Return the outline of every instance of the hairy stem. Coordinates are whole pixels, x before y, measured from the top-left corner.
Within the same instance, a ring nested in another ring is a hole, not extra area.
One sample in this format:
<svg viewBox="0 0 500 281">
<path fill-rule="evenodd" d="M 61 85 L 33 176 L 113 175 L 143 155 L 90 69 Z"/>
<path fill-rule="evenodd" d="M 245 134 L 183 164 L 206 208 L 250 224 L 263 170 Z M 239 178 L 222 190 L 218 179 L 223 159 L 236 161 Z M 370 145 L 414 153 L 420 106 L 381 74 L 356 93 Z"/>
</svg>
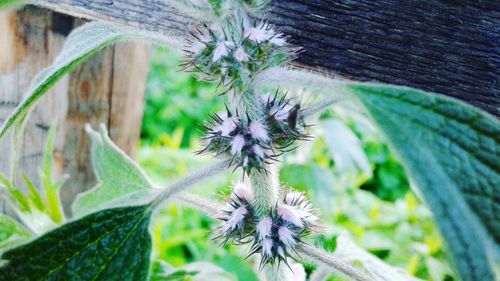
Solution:
<svg viewBox="0 0 500 281">
<path fill-rule="evenodd" d="M 273 184 L 272 175 L 272 165 L 266 164 L 262 170 L 253 170 L 249 176 L 252 189 L 253 189 L 254 197 L 253 207 L 255 208 L 257 216 L 262 217 L 267 215 L 269 211 L 275 204 L 277 200 L 277 186 Z M 234 106 L 237 108 L 242 116 L 247 116 L 252 120 L 262 120 L 264 117 L 264 113 L 260 104 L 259 105 L 258 97 L 253 89 L 240 92 L 235 92 Z"/>
<path fill-rule="evenodd" d="M 368 281 L 373 280 L 350 265 L 340 260 L 324 250 L 316 248 L 304 243 L 302 243 L 297 246 L 297 251 L 307 257 L 314 262 L 328 266 L 332 270 L 347 276 L 357 281 Z"/>
<path fill-rule="evenodd" d="M 285 266 L 276 266 L 272 265 L 274 266 L 269 266 L 265 267 L 265 272 L 266 280 L 269 281 L 290 281 L 292 276 L 289 276 L 293 273 L 291 273 L 289 268 Z"/>
<path fill-rule="evenodd" d="M 221 204 L 196 196 L 190 194 L 182 193 L 174 196 L 174 200 L 180 203 L 196 209 L 209 216 L 215 218 L 217 214 L 221 207 Z"/>
<path fill-rule="evenodd" d="M 238 110 L 240 114 L 244 117 L 248 116 L 253 120 L 260 120 L 264 117 L 264 113 L 258 100 L 258 96 L 256 94 L 253 90 L 248 90 L 240 92 L 235 92 L 235 106 Z"/>
<path fill-rule="evenodd" d="M 266 172 L 262 170 L 260 171 L 252 171 L 252 174 L 250 176 L 251 185 L 253 189 L 254 195 L 254 199 L 253 206 L 255 210 L 258 217 L 263 217 L 268 215 L 270 210 L 276 203 L 278 198 L 277 189 L 274 185 L 271 176 L 271 172 Z M 264 167 L 270 169 L 273 167 Z"/>
<path fill-rule="evenodd" d="M 151 207 L 155 208 L 160 204 L 175 194 L 185 190 L 189 187 L 202 181 L 212 176 L 222 172 L 228 170 L 229 166 L 230 160 L 224 160 L 208 167 L 198 170 L 179 180 L 167 187 L 162 190 L 156 199 L 152 202 Z"/>
<path fill-rule="evenodd" d="M 329 275 L 330 271 L 329 267 L 328 267 L 324 265 L 320 265 L 311 275 L 310 277 L 310 281 L 325 281 Z"/>
<path fill-rule="evenodd" d="M 338 103 L 341 99 L 335 96 L 331 96 L 333 97 L 327 97 L 320 101 L 306 108 L 302 111 L 302 114 L 304 118 L 323 113 L 324 112 L 334 104 Z"/>
</svg>

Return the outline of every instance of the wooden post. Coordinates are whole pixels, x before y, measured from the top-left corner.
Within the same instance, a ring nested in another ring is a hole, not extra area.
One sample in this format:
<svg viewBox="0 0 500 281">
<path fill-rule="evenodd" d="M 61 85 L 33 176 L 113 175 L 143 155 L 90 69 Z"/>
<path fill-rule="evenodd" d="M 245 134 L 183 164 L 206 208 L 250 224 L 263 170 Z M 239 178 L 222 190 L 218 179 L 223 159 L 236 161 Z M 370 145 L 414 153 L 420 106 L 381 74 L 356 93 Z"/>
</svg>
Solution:
<svg viewBox="0 0 500 281">
<path fill-rule="evenodd" d="M 54 152 L 57 177 L 66 172 L 71 177 L 62 189 L 63 203 L 67 210 L 75 195 L 92 187 L 96 183 L 90 164 L 87 136 L 82 128 L 86 122 L 95 127 L 102 122 L 110 129 L 111 138 L 127 153 L 133 154 L 137 145 L 142 117 L 144 94 L 149 62 L 149 46 L 130 43 L 121 43 L 102 51 L 61 80 L 41 101 L 32 112 L 26 129 L 18 174 L 25 173 L 37 184 L 44 146 L 49 127 L 53 120 L 57 120 L 58 130 Z M 50 64 L 61 49 L 68 33 L 84 21 L 55 12 L 35 7 L 28 6 L 19 11 L 0 14 L 0 93 L 0 121 L 2 122 L 21 100 L 32 78 L 42 69 Z M 10 135 L 0 143 L 0 172 L 7 175 L 9 168 Z"/>
</svg>

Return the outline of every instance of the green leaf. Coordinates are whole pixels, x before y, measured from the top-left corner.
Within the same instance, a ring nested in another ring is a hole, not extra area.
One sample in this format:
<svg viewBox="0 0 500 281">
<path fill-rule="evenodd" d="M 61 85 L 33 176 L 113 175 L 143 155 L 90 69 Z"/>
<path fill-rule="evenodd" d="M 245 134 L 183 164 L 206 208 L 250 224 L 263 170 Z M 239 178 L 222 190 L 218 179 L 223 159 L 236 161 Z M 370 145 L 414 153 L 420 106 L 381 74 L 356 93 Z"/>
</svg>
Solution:
<svg viewBox="0 0 500 281">
<path fill-rule="evenodd" d="M 45 210 L 46 206 L 38 190 L 25 174 L 24 176 L 23 174 L 23 179 L 25 183 L 29 190 L 29 194 L 28 197 L 34 207 L 43 212 Z"/>
<path fill-rule="evenodd" d="M 28 196 L 24 195 L 19 189 L 13 186 L 11 182 L 0 174 L 0 184 L 5 185 L 10 196 L 6 196 L 5 198 L 16 214 L 19 219 L 36 234 L 42 233 L 54 228 L 58 225 L 50 218 L 46 212 L 46 206 L 37 190 L 26 177 L 25 180 L 30 191 Z"/>
<path fill-rule="evenodd" d="M 1 280 L 103 280 L 107 281 L 142 280 L 147 280 L 149 269 L 151 249 L 151 239 L 148 228 L 150 222 L 151 208 L 146 205 L 140 206 L 109 209 L 94 213 L 76 221 L 71 222 L 51 231 L 29 243 L 8 251 L 2 255 L 2 259 L 6 260 L 7 264 L 0 269 Z"/>
<path fill-rule="evenodd" d="M 31 237 L 30 231 L 23 226 L 12 218 L 6 215 L 0 213 L 0 253 L 8 249 L 16 246 L 24 242 Z"/>
<path fill-rule="evenodd" d="M 10 200 L 10 198 L 6 198 L 9 203 L 11 204 L 13 208 L 17 208 L 21 211 L 24 212 L 28 212 L 31 210 L 30 205 L 29 199 L 18 189 L 12 185 L 11 181 L 1 174 L 0 175 L 0 184 L 4 186 L 7 190 L 10 195 L 15 201 Z"/>
<path fill-rule="evenodd" d="M 53 122 L 50 128 L 48 135 L 44 152 L 43 161 L 43 167 L 40 173 L 40 177 L 43 189 L 46 197 L 47 205 L 47 209 L 46 213 L 50 216 L 53 221 L 57 223 L 62 223 L 65 218 L 59 194 L 60 189 L 69 176 L 65 175 L 58 180 L 54 182 L 53 175 L 53 146 L 57 130 L 57 123 Z"/>
<path fill-rule="evenodd" d="M 280 179 L 285 185 L 301 191 L 307 191 L 312 192 L 315 202 L 321 205 L 321 209 L 328 212 L 332 212 L 332 200 L 335 194 L 335 189 L 339 190 L 338 183 L 332 175 L 331 171 L 314 163 L 312 164 L 297 164 L 283 165 L 280 170 Z"/>
<path fill-rule="evenodd" d="M 85 25 L 74 30 L 68 37 L 64 45 L 62 52 L 57 56 L 52 65 L 41 71 L 33 80 L 25 96 L 27 97 L 9 116 L 3 125 L 0 130 L 0 140 L 4 137 L 8 130 L 13 126 L 20 123 L 28 114 L 39 99 L 62 77 L 81 63 L 85 61 L 104 48 L 120 40 L 127 39 L 144 39 L 165 44 L 169 43 L 163 38 L 158 38 L 147 32 L 141 32 L 104 23 L 94 22 Z"/>
<path fill-rule="evenodd" d="M 88 125 L 86 128 L 91 141 L 91 152 L 93 168 L 99 183 L 95 187 L 88 191 L 79 195 L 76 199 L 72 207 L 74 216 L 78 217 L 92 212 L 105 207 L 121 205 L 126 201 L 132 197 L 136 200 L 146 197 L 152 191 L 153 185 L 139 166 L 123 152 L 109 139 L 108 134 L 105 128 L 102 126 L 100 132 L 93 131 Z"/>
<path fill-rule="evenodd" d="M 452 254 L 457 268 L 463 280 L 495 280 L 494 271 L 494 256 L 499 253 L 500 233 L 499 215 L 500 211 L 500 159 L 499 155 L 500 125 L 497 119 L 473 107 L 456 100 L 404 87 L 366 84 L 349 85 L 384 132 L 405 166 L 410 176 L 423 195 L 433 212 L 442 234 L 445 238 Z"/>
<path fill-rule="evenodd" d="M 321 126 L 323 130 L 325 141 L 335 162 L 335 169 L 340 173 L 355 173 L 361 170 L 368 177 L 372 177 L 372 169 L 359 139 L 352 131 L 352 130 L 343 123 L 337 120 L 332 119 L 328 119 L 321 122 Z"/>
</svg>

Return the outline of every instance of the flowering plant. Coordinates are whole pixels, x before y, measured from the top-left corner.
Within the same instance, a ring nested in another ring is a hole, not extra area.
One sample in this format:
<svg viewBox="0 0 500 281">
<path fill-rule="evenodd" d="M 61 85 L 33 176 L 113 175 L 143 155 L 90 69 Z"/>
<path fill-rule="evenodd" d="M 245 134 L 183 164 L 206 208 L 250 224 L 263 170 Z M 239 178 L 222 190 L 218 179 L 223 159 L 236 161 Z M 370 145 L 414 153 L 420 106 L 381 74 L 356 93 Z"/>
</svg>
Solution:
<svg viewBox="0 0 500 281">
<path fill-rule="evenodd" d="M 353 280 L 412 280 L 412 278 L 366 254 L 360 255 L 363 270 L 354 266 L 350 257 L 316 248 L 306 243 L 308 233 L 320 229 L 318 212 L 303 194 L 280 185 L 275 172 L 278 158 L 309 138 L 307 121 L 327 109 L 341 98 L 347 101 L 345 107 L 368 115 L 386 134 L 422 195 L 432 209 L 462 278 L 466 280 L 494 280 L 496 275 L 494 262 L 498 255 L 498 224 L 493 213 L 500 207 L 497 198 L 499 164 L 497 151 L 499 124 L 496 118 L 458 101 L 408 88 L 340 80 L 294 69 L 288 65 L 298 54 L 299 49 L 289 44 L 287 36 L 265 20 L 255 20 L 266 6 L 267 0 L 181 0 L 172 2 L 181 11 L 195 11 L 204 15 L 192 33 L 183 38 L 184 45 L 176 37 L 102 23 L 91 23 L 78 28 L 68 37 L 65 47 L 52 64 L 35 78 L 23 101 L 6 120 L 0 130 L 0 138 L 14 127 L 14 138 L 21 138 L 30 110 L 58 79 L 99 50 L 123 38 L 146 40 L 175 49 L 185 49 L 185 69 L 196 72 L 200 79 L 216 80 L 227 98 L 226 113 L 214 114 L 205 127 L 204 148 L 198 152 L 214 154 L 220 161 L 183 178 L 164 188 L 158 187 L 150 181 L 140 167 L 112 143 L 104 126 L 97 132 L 88 126 L 94 169 L 100 184 L 76 198 L 72 207 L 73 218 L 63 216 L 58 193 L 64 181 L 51 179 L 51 145 L 47 145 L 47 164 L 42 175 L 43 195 L 26 179 L 31 194 L 26 195 L 18 190 L 11 179 L 2 177 L 3 194 L 26 226 L 21 225 L 7 216 L 1 216 L 1 229 L 7 238 L 1 241 L 2 261 L 0 269 L 0 280 L 147 280 L 150 276 L 151 238 L 149 232 L 150 220 L 159 208 L 170 199 L 176 199 L 220 220 L 217 237 L 223 243 L 247 244 L 267 280 L 305 280 L 304 268 L 297 262 L 305 259 Z M 243 181 L 235 183 L 225 205 L 182 193 L 195 184 L 226 169 L 243 169 Z M 324 94 L 317 103 L 301 104 L 284 94 L 285 89 L 302 87 Z"/>
</svg>

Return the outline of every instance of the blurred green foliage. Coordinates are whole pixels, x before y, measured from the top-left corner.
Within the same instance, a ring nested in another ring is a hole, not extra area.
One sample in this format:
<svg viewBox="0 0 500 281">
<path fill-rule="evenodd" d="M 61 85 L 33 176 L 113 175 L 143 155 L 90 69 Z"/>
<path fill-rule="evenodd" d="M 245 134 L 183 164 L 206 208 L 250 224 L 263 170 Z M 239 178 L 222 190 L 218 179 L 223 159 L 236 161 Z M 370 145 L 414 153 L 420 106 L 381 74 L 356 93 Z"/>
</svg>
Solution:
<svg viewBox="0 0 500 281">
<path fill-rule="evenodd" d="M 450 267 L 440 235 L 433 221 L 431 213 L 412 191 L 404 170 L 378 132 L 369 126 L 369 122 L 363 117 L 352 118 L 335 112 L 323 115 L 311 132 L 316 137 L 314 141 L 302 143 L 297 151 L 286 157 L 280 168 L 280 180 L 284 185 L 306 192 L 320 210 L 323 231 L 310 237 L 310 242 L 322 245 L 325 249 L 334 250 L 336 236 L 347 232 L 356 243 L 390 264 L 402 268 L 414 276 L 427 280 L 457 280 Z M 214 161 L 209 157 L 194 156 L 193 152 L 199 145 L 200 133 L 195 130 L 209 115 L 222 109 L 222 101 L 211 84 L 197 81 L 193 76 L 178 71 L 179 57 L 158 48 L 153 54 L 148 82 L 147 102 L 142 135 L 142 147 L 138 156 L 139 163 L 155 181 L 165 184 L 194 169 Z M 161 211 L 153 227 L 155 251 L 154 255 L 159 261 L 177 269 L 169 272 L 189 272 L 181 267 L 194 262 L 211 262 L 239 280 L 258 280 L 252 259 L 244 260 L 248 249 L 229 245 L 219 246 L 217 241 L 211 241 L 212 233 L 218 223 L 198 212 L 172 203 Z M 221 201 L 220 193 L 228 193 L 231 179 L 242 177 L 236 172 L 204 183 L 194 189 L 195 193 Z M 181 280 L 196 280 L 196 274 L 184 274 Z M 306 270 L 310 271 L 313 267 L 306 265 Z"/>
<path fill-rule="evenodd" d="M 146 102 L 141 136 L 144 144 L 175 145 L 188 148 L 192 141 L 200 138 L 199 126 L 206 119 L 208 115 L 223 108 L 213 83 L 198 80 L 188 73 L 180 71 L 180 55 L 158 48 L 153 51 L 151 62 L 151 69 L 147 83 L 147 89 Z"/>
</svg>

